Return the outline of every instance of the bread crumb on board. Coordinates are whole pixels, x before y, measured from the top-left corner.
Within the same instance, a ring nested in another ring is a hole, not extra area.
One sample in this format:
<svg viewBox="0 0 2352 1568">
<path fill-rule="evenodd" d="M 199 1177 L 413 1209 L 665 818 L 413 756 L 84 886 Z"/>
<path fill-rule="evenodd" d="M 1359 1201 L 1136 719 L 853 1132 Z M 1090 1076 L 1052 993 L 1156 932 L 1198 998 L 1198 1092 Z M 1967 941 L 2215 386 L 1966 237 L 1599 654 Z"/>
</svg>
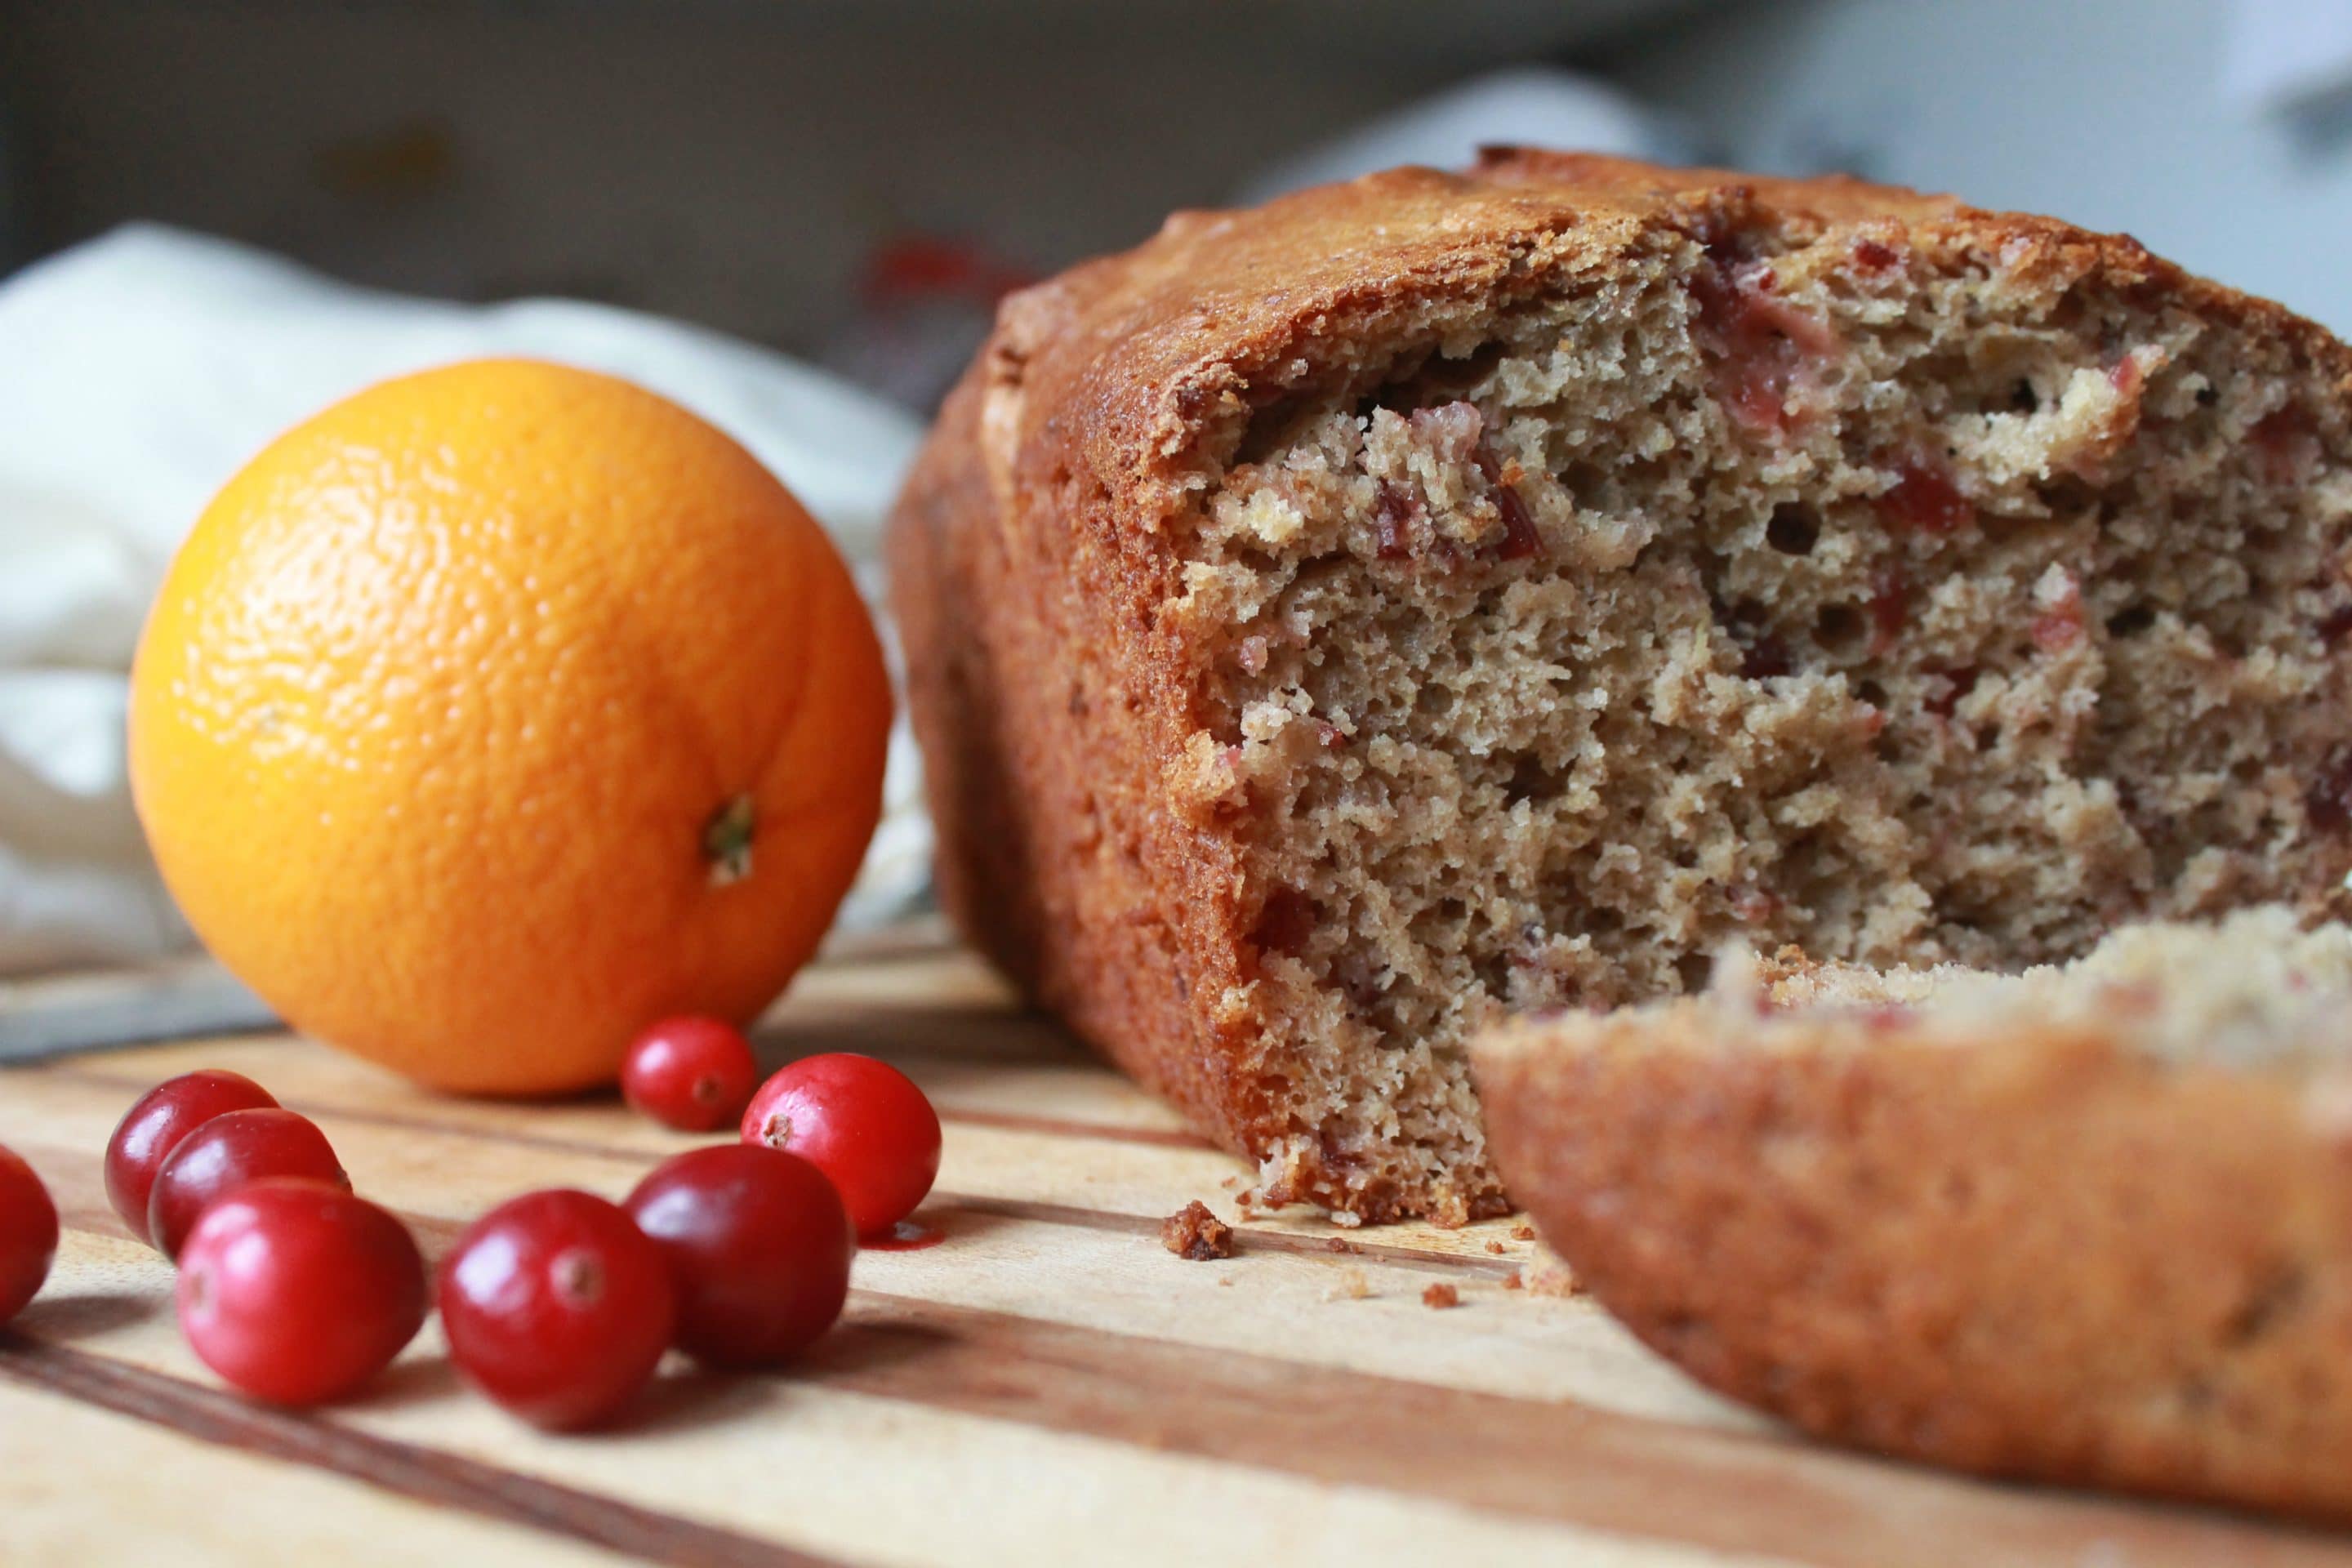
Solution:
<svg viewBox="0 0 2352 1568">
<path fill-rule="evenodd" d="M 1453 1309 L 1462 1304 L 1459 1290 L 1453 1283 L 1439 1282 L 1428 1285 L 1421 1294 L 1423 1306 L 1433 1310 Z"/>
<path fill-rule="evenodd" d="M 1548 1250 L 1539 1253 L 1521 1273 L 1521 1287 L 1530 1295 L 1565 1299 L 1583 1295 L 1584 1288 L 1565 1261 Z"/>
<path fill-rule="evenodd" d="M 1368 1278 L 1360 1268 L 1348 1267 L 1340 1269 L 1335 1281 L 1325 1294 L 1325 1300 L 1366 1300 L 1373 1294 Z"/>
<path fill-rule="evenodd" d="M 1506 1249 L 1500 1241 L 1490 1240 L 1485 1243 L 1485 1250 L 1490 1254 L 1496 1255 L 1502 1255 Z"/>
<path fill-rule="evenodd" d="M 1234 1251 L 1233 1228 L 1216 1217 L 1204 1203 L 1195 1199 L 1162 1222 L 1160 1236 L 1162 1245 L 1171 1252 L 1193 1262 L 1230 1258 Z"/>
<path fill-rule="evenodd" d="M 1530 1242 L 1537 1239 L 1537 1233 L 1531 1225 L 1522 1223 L 1514 1226 L 1510 1233 L 1511 1239 L 1523 1242 Z"/>
</svg>

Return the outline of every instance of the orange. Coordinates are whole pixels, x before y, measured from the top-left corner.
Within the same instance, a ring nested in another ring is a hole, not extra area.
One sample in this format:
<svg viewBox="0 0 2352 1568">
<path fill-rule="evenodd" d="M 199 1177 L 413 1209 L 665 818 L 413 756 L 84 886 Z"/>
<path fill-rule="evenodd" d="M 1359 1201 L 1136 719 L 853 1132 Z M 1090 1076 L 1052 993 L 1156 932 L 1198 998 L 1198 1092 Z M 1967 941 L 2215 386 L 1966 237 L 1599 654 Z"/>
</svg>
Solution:
<svg viewBox="0 0 2352 1568">
<path fill-rule="evenodd" d="M 874 628 L 842 560 L 788 490 L 735 442 L 682 408 L 621 380 L 545 363 L 503 361 L 457 364 L 373 386 L 278 438 L 218 494 L 178 553 L 144 628 L 131 681 L 131 772 L 138 808 L 168 887 L 212 952 L 298 1028 L 430 1084 L 469 1092 L 545 1094 L 611 1080 L 633 1033 L 659 1016 L 693 1010 L 748 1021 L 812 953 L 852 880 L 878 815 L 891 698 Z"/>
</svg>

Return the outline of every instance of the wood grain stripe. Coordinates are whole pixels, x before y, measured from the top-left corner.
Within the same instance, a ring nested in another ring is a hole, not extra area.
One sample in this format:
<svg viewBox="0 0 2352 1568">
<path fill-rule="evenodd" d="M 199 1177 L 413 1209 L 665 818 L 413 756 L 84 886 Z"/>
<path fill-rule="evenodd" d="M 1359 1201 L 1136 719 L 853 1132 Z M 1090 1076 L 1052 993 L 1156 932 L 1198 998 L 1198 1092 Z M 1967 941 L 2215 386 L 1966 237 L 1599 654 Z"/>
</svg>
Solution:
<svg viewBox="0 0 2352 1568">
<path fill-rule="evenodd" d="M 341 1474 L 394 1493 L 657 1562 L 702 1568 L 827 1568 L 832 1561 L 726 1530 L 362 1431 L 328 1420 L 249 1403 L 226 1393 L 60 1345 L 37 1343 L 0 1331 L 0 1375 L 180 1433 L 200 1441 Z"/>
<path fill-rule="evenodd" d="M 1050 1136 L 1108 1141 L 1197 1151 L 1218 1152 L 1218 1146 L 1199 1135 L 1181 1130 L 1130 1127 L 1068 1119 L 940 1106 L 937 1108 L 942 1121 Z"/>
<path fill-rule="evenodd" d="M 2134 1506 L 2056 1490 L 2021 1491 L 1785 1440 L 1403 1380 L 1257 1353 L 1240 1353 L 859 1289 L 843 1323 L 793 1375 L 818 1385 L 1101 1440 L 1703 1548 L 1781 1556 L 1827 1568 L 1875 1568 L 1893 1561 L 1925 1568 L 1976 1568 L 1987 1563 L 2072 1568 L 2100 1559 L 2274 1568 L 2346 1562 L 2340 1544 L 2193 1511 Z M 73 1225 L 121 1234 L 102 1203 L 95 1160 L 41 1160 Z M 347 1467 L 310 1451 L 314 1430 L 381 1442 L 311 1418 L 278 1415 L 269 1451 L 290 1460 Z M 451 1220 L 404 1213 L 428 1253 L 443 1249 L 461 1227 Z M 106 1385 L 85 1378 L 44 1384 L 101 1403 Z M 456 1460 L 474 1485 L 508 1474 L 475 1461 Z M 228 1395 L 210 1394 L 238 1413 L 249 1408 Z M 388 1447 L 440 1464 L 428 1450 Z"/>
<path fill-rule="evenodd" d="M 834 1387 L 1307 1478 L 1446 1500 L 1467 1507 L 1731 1552 L 1772 1555 L 1829 1568 L 1947 1568 L 2143 1561 L 2246 1568 L 2346 1563 L 2341 1543 L 2181 1510 L 2132 1506 L 2061 1491 L 2021 1491 L 1826 1449 L 1560 1405 L 1486 1394 L 1257 1355 L 1237 1354 L 860 1290 L 849 1319 L 819 1346 L 798 1375 Z"/>
</svg>

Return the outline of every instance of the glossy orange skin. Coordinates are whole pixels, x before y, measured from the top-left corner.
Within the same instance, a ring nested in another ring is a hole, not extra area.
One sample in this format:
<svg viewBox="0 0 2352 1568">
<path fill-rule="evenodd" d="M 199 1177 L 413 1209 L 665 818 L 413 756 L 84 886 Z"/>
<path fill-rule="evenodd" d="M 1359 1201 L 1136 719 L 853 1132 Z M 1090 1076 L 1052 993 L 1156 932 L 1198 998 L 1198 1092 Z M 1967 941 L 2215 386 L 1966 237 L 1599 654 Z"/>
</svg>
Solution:
<svg viewBox="0 0 2352 1568">
<path fill-rule="evenodd" d="M 840 557 L 788 491 L 736 443 L 685 410 L 623 381 L 546 363 L 502 360 L 456 365 L 379 384 L 279 437 L 220 492 L 178 553 L 142 635 L 131 683 L 130 770 L 140 813 L 168 887 L 212 952 L 300 1030 L 443 1089 L 501 1094 L 553 1093 L 611 1081 L 633 1035 L 659 1016 L 698 1011 L 748 1023 L 811 955 L 852 880 L 877 818 L 891 699 L 875 629 Z M 718 873 L 707 842 L 713 819 L 750 803 L 749 865 L 735 880 Z"/>
</svg>

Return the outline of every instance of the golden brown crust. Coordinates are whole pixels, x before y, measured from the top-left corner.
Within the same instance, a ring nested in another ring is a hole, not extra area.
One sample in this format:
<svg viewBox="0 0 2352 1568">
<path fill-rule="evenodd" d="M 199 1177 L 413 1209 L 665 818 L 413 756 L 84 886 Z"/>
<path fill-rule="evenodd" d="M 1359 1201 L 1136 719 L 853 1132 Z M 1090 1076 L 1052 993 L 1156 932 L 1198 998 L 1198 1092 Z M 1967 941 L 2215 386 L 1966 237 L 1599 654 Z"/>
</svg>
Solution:
<svg viewBox="0 0 2352 1568">
<path fill-rule="evenodd" d="M 2326 333 L 2280 309 L 2192 279 L 2126 239 L 1852 180 L 1771 180 L 1571 154 L 1497 150 L 1467 175 L 1410 168 L 1291 195 L 1248 213 L 1179 213 L 1145 246 L 1082 266 L 1005 301 L 994 333 L 943 412 L 893 520 L 893 590 L 908 654 L 913 716 L 927 755 L 945 900 L 966 931 L 1077 1031 L 1239 1153 L 1271 1162 L 1266 1197 L 1319 1202 L 1378 1220 L 1419 1213 L 1454 1221 L 1502 1209 L 1501 1194 L 1483 1171 L 1415 1188 L 1366 1173 L 1284 1106 L 1298 1050 L 1257 1012 L 1237 826 L 1171 811 L 1166 780 L 1205 721 L 1204 654 L 1165 622 L 1202 495 L 1257 415 L 1305 393 L 1372 385 L 1405 351 L 1643 256 L 1690 249 L 1750 224 L 1856 231 L 1937 255 L 1999 254 L 2012 269 L 2165 294 L 2193 309 L 2277 335 L 2339 380 L 2352 380 L 2352 358 Z"/>
<path fill-rule="evenodd" d="M 1493 1149 L 1513 1191 L 1599 1300 L 1644 1340 L 1708 1385 L 1780 1414 L 1812 1436 L 1960 1468 L 2352 1519 L 2352 1149 L 2314 1120 L 2309 1089 L 2292 1077 L 2164 1063 L 2094 1027 L 2011 1032 L 1966 1041 L 1850 1017 L 1743 1049 L 1718 1008 L 1696 1005 L 1558 1026 L 1522 1025 L 1482 1043 L 1475 1058 Z"/>
<path fill-rule="evenodd" d="M 2022 254 L 2033 268 L 2071 279 L 2098 274 L 2120 293 L 2165 290 L 2185 307 L 2289 338 L 2306 357 L 2352 377 L 2352 353 L 2329 333 L 2277 304 L 2206 281 L 2150 253 L 2128 236 L 2098 234 L 2046 216 L 1973 208 L 1953 198 L 1842 177 L 1772 178 L 1716 169 L 1672 169 L 1604 155 L 1494 147 L 1465 175 L 1411 166 L 1294 194 L 1251 211 L 1175 213 L 1145 246 L 1085 264 L 1008 300 L 979 368 L 994 364 L 991 384 L 1019 388 L 1020 413 L 990 434 L 1015 479 L 1065 469 L 1087 472 L 1109 489 L 1120 523 L 1150 529 L 1179 512 L 1217 437 L 1283 390 L 1357 366 L 1351 354 L 1465 303 L 1497 303 L 1539 292 L 1557 276 L 1601 267 L 1634 247 L 1675 237 L 1713 237 L 1755 221 L 1890 229 L 1918 250 Z"/>
<path fill-rule="evenodd" d="M 889 537 L 895 606 L 908 653 L 910 713 L 924 752 L 942 901 L 968 938 L 1126 1070 L 1182 1105 L 1205 1131 L 1237 1148 L 1263 1098 L 1192 997 L 1220 984 L 1200 953 L 1213 953 L 1226 852 L 1158 807 L 1156 768 L 1170 702 L 1181 698 L 1157 670 L 1165 655 L 1117 628 L 1146 616 L 1173 564 L 1119 555 L 1102 501 L 1071 480 L 1029 504 L 1000 507 L 994 500 L 977 426 L 985 391 L 979 367 L 951 396 L 900 500 Z M 1098 526 L 1071 525 L 1076 511 Z"/>
</svg>

